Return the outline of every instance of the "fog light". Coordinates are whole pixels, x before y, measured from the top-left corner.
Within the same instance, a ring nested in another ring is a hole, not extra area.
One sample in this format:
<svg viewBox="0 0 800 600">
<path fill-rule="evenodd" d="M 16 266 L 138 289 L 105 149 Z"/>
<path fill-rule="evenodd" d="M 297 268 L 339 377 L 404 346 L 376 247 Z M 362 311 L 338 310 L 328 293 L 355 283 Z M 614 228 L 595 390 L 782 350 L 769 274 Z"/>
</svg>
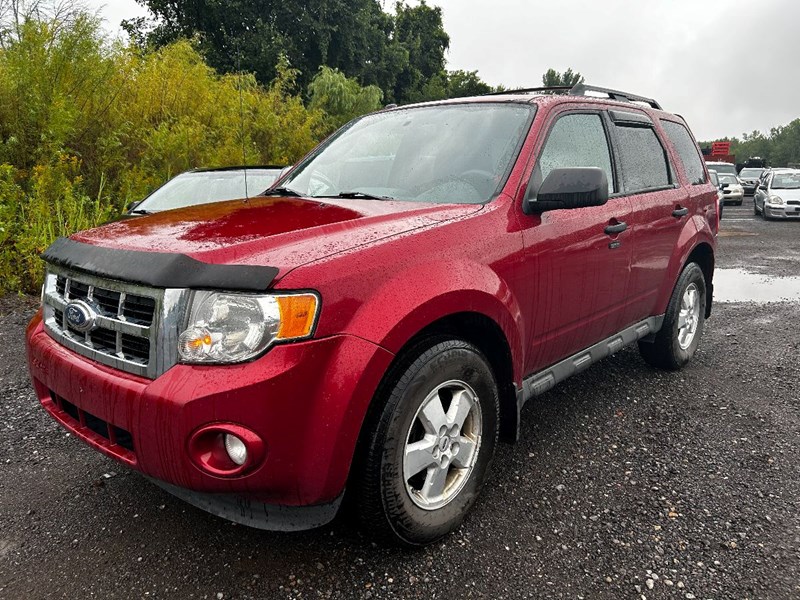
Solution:
<svg viewBox="0 0 800 600">
<path fill-rule="evenodd" d="M 235 464 L 240 466 L 244 464 L 247 460 L 248 455 L 246 446 L 242 440 L 236 436 L 231 434 L 224 434 L 224 443 L 225 449 L 229 457 Z"/>
</svg>

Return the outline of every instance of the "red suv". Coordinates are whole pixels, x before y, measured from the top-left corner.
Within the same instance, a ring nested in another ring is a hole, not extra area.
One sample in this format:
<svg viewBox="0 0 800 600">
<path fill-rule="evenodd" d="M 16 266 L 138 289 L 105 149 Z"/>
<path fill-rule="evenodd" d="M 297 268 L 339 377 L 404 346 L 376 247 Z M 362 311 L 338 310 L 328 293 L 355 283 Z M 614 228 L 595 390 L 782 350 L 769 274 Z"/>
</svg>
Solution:
<svg viewBox="0 0 800 600">
<path fill-rule="evenodd" d="M 487 476 L 498 439 L 515 440 L 523 402 L 634 341 L 649 364 L 664 369 L 681 369 L 695 353 L 711 307 L 718 200 L 694 140 L 682 118 L 661 110 L 655 101 L 612 90 L 579 86 L 570 90 L 533 90 L 386 109 L 351 122 L 307 156 L 263 197 L 192 207 L 119 222 L 56 241 L 43 255 L 47 268 L 42 307 L 27 329 L 27 349 L 33 384 L 43 407 L 75 436 L 194 505 L 245 525 L 284 530 L 314 527 L 333 519 L 347 490 L 363 523 L 373 534 L 411 544 L 430 543 L 456 528 L 469 510 Z"/>
</svg>

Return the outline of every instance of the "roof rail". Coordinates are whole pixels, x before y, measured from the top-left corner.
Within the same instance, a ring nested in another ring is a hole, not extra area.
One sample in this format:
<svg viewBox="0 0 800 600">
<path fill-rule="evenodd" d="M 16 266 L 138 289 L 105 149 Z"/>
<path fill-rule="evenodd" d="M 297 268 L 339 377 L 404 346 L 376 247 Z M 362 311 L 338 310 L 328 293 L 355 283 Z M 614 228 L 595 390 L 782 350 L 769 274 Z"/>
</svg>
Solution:
<svg viewBox="0 0 800 600">
<path fill-rule="evenodd" d="M 571 86 L 546 86 L 544 87 L 524 88 L 499 91 L 487 93 L 481 95 L 487 96 L 502 95 L 523 93 L 540 92 L 552 91 L 557 92 L 562 92 L 566 93 L 573 89 Z"/>
<path fill-rule="evenodd" d="M 587 96 L 587 92 L 606 93 L 610 99 L 631 102 L 639 102 L 644 103 L 655 109 L 661 110 L 661 106 L 656 100 L 616 90 L 600 87 L 587 85 L 580 83 L 569 89 L 569 95 L 576 96 Z"/>
</svg>

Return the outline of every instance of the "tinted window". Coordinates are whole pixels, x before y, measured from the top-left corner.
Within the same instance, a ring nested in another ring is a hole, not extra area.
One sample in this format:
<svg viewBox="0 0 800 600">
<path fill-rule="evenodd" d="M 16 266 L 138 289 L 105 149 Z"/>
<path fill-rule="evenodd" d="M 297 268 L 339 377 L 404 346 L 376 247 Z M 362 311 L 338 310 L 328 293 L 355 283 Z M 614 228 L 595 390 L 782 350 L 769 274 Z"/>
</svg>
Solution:
<svg viewBox="0 0 800 600">
<path fill-rule="evenodd" d="M 552 128 L 537 163 L 537 168 L 534 174 L 534 179 L 542 182 L 553 169 L 571 167 L 598 167 L 605 170 L 609 185 L 609 191 L 615 190 L 610 153 L 601 117 L 596 114 L 570 114 L 560 118 Z"/>
<path fill-rule="evenodd" d="M 621 165 L 621 172 L 625 190 L 628 193 L 667 186 L 670 182 L 669 171 L 664 151 L 653 129 L 646 127 L 617 126 L 616 131 L 619 142 Z"/>
<path fill-rule="evenodd" d="M 698 184 L 705 183 L 705 176 L 701 157 L 688 130 L 681 124 L 669 121 L 661 121 L 667 136 L 677 152 L 683 165 L 687 178 L 691 184 Z"/>
</svg>

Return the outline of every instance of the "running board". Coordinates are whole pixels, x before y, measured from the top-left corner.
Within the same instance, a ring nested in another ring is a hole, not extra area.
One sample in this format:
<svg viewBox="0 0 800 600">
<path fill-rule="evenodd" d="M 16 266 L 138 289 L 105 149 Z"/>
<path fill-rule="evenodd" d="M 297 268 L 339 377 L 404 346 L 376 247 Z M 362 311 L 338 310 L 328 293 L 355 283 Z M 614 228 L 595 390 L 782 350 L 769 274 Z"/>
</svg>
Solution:
<svg viewBox="0 0 800 600">
<path fill-rule="evenodd" d="M 661 329 L 664 319 L 664 315 L 648 318 L 576 354 L 553 365 L 540 372 L 527 377 L 522 381 L 522 401 L 517 404 L 520 409 L 526 401 L 551 389 L 557 384 L 571 376 L 584 370 L 593 364 L 615 353 L 624 347 L 644 338 L 649 335 L 657 333 Z"/>
</svg>

